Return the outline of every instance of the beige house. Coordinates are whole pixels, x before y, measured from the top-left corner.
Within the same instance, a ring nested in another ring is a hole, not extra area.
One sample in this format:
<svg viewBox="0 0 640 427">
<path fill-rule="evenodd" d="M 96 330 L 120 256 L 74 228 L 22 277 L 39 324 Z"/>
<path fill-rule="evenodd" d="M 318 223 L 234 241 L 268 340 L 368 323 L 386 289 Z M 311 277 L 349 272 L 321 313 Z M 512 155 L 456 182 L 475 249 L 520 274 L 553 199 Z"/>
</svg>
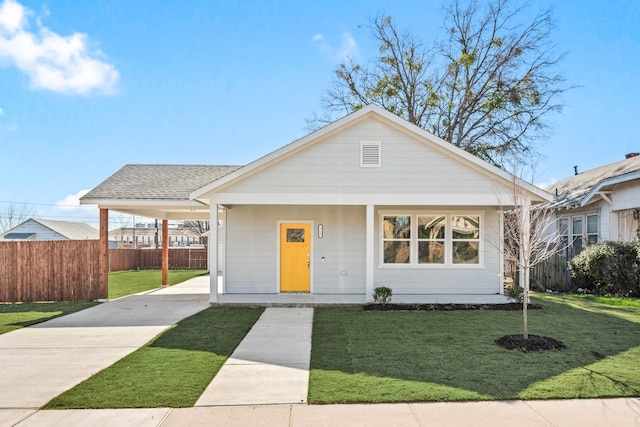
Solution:
<svg viewBox="0 0 640 427">
<path fill-rule="evenodd" d="M 84 223 L 33 218 L 27 220 L 0 235 L 0 240 L 11 240 L 15 241 L 36 240 L 99 240 L 99 232 L 96 228 Z"/>
<path fill-rule="evenodd" d="M 370 105 L 245 166 L 151 165 L 127 165 L 83 197 L 80 203 L 100 205 L 103 225 L 109 210 L 163 219 L 163 226 L 171 219 L 208 219 L 220 225 L 210 231 L 209 257 L 211 275 L 210 302 L 283 302 L 295 299 L 314 302 L 363 302 L 371 300 L 375 286 L 392 287 L 395 302 L 503 302 L 503 258 L 501 248 L 502 210 L 513 204 L 514 184 L 532 203 L 551 202 L 550 194 L 495 167 L 380 108 Z"/>
<path fill-rule="evenodd" d="M 586 171 L 578 173 L 551 186 L 546 190 L 556 197 L 549 206 L 555 210 L 558 226 L 569 248 L 569 257 L 575 255 L 585 246 L 600 241 L 635 241 L 639 238 L 640 224 L 638 219 L 640 210 L 640 156 L 636 153 L 631 153 L 623 160 Z"/>
</svg>

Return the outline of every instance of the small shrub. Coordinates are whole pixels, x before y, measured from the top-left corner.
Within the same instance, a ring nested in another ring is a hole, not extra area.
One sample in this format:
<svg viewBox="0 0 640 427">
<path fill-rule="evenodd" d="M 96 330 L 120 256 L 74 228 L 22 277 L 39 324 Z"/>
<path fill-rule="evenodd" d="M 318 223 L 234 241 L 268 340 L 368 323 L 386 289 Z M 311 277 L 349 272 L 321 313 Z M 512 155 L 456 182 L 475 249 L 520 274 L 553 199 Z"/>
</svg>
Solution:
<svg viewBox="0 0 640 427">
<path fill-rule="evenodd" d="M 506 287 L 505 290 L 505 295 L 511 299 L 518 301 L 522 301 L 524 296 L 524 289 L 518 285 L 516 284 L 510 284 L 512 285 Z"/>
<path fill-rule="evenodd" d="M 386 304 L 390 302 L 391 301 L 392 293 L 392 289 L 387 287 L 381 286 L 380 287 L 376 287 L 374 290 L 373 298 L 375 303 L 382 304 Z"/>
<path fill-rule="evenodd" d="M 583 280 L 596 289 L 597 293 L 604 295 L 614 295 L 640 297 L 640 243 L 615 242 L 607 241 L 594 244 L 587 247 L 569 262 L 568 266 L 573 279 Z"/>
</svg>

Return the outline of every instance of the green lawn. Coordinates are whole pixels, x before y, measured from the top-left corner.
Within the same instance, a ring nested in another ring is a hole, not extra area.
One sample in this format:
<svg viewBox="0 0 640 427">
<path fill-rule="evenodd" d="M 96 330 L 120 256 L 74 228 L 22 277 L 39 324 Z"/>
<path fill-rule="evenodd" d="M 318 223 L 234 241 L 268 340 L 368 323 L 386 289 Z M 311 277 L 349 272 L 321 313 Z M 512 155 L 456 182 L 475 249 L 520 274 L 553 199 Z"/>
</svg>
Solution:
<svg viewBox="0 0 640 427">
<path fill-rule="evenodd" d="M 108 298 L 113 299 L 149 290 L 155 289 L 160 287 L 162 283 L 161 274 L 161 270 L 129 270 L 109 273 L 109 291 Z M 169 270 L 169 285 L 174 285 L 188 279 L 208 273 L 207 270 Z"/>
<path fill-rule="evenodd" d="M 522 312 L 488 311 L 366 312 L 358 308 L 323 308 L 315 310 L 311 364 L 309 398 L 310 403 L 391 402 L 512 399 L 574 398 L 640 396 L 640 307 L 618 307 L 569 296 L 539 295 L 532 298 L 544 309 L 529 311 L 530 333 L 554 337 L 567 345 L 567 350 L 546 352 L 525 352 L 501 349 L 493 341 L 503 335 L 522 332 Z"/>
<path fill-rule="evenodd" d="M 88 308 L 97 304 L 93 302 L 44 302 L 40 303 L 0 303 L 0 334 L 8 332 L 68 314 Z"/>
<path fill-rule="evenodd" d="M 231 307 L 212 307 L 181 321 L 174 327 L 161 334 L 148 344 L 51 401 L 44 407 L 49 409 L 58 408 L 126 408 L 149 407 L 188 407 L 193 405 L 226 360 L 262 313 L 263 308 Z"/>
</svg>

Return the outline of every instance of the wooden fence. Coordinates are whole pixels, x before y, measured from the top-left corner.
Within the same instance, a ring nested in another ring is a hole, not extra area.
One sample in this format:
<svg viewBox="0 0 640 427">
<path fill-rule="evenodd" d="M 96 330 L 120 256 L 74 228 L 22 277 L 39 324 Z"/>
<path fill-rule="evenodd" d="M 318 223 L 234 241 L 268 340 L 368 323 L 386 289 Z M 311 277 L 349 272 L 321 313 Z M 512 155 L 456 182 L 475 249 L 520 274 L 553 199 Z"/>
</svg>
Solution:
<svg viewBox="0 0 640 427">
<path fill-rule="evenodd" d="M 162 260 L 161 249 L 109 249 L 109 271 L 114 271 L 138 269 L 160 269 Z M 207 269 L 207 249 L 173 248 L 169 248 L 169 269 Z"/>
<path fill-rule="evenodd" d="M 0 302 L 64 301 L 77 301 L 107 299 L 109 290 L 98 288 L 99 265 L 98 260 L 98 240 L 67 240 L 65 241 L 21 241 L 0 242 Z"/>
</svg>

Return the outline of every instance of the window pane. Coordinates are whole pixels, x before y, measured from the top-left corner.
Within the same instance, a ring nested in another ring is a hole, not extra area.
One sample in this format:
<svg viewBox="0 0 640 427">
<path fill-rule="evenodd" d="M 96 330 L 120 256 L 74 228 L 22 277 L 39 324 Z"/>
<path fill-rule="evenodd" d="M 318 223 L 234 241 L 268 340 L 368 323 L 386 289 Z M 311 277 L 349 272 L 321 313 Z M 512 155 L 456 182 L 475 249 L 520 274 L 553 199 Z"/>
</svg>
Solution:
<svg viewBox="0 0 640 427">
<path fill-rule="evenodd" d="M 581 252 L 582 248 L 582 236 L 575 236 L 573 242 L 573 254 L 574 256 L 579 254 Z"/>
<path fill-rule="evenodd" d="M 575 235 L 582 235 L 582 227 L 583 229 L 582 221 L 582 217 L 575 217 L 573 218 L 572 219 L 572 234 Z"/>
<path fill-rule="evenodd" d="M 410 238 L 410 216 L 385 216 L 384 218 L 383 231 L 385 239 L 406 239 Z"/>
<path fill-rule="evenodd" d="M 559 220 L 559 224 L 560 234 L 565 236 L 568 235 L 568 219 L 566 218 L 560 218 Z"/>
<path fill-rule="evenodd" d="M 384 241 L 384 264 L 391 264 L 402 263 L 406 264 L 410 262 L 410 247 L 408 241 Z"/>
<path fill-rule="evenodd" d="M 478 242 L 453 242 L 453 264 L 479 264 L 478 255 Z"/>
<path fill-rule="evenodd" d="M 445 216 L 418 216 L 418 238 L 423 239 L 445 239 Z"/>
<path fill-rule="evenodd" d="M 445 250 L 443 242 L 420 241 L 418 244 L 419 252 L 419 263 L 424 264 L 428 264 L 432 263 L 439 264 L 443 264 L 445 256 L 444 255 Z"/>
<path fill-rule="evenodd" d="M 287 229 L 286 232 L 286 241 L 289 242 L 304 242 L 305 236 L 304 229 Z"/>
<path fill-rule="evenodd" d="M 598 219 L 597 215 L 591 215 L 587 216 L 587 233 L 590 234 L 597 234 L 598 232 Z"/>
<path fill-rule="evenodd" d="M 452 234 L 453 239 L 479 239 L 479 216 L 454 216 L 451 218 Z"/>
<path fill-rule="evenodd" d="M 598 239 L 598 238 L 597 234 L 587 235 L 587 245 L 591 245 L 592 244 L 597 243 Z"/>
</svg>

